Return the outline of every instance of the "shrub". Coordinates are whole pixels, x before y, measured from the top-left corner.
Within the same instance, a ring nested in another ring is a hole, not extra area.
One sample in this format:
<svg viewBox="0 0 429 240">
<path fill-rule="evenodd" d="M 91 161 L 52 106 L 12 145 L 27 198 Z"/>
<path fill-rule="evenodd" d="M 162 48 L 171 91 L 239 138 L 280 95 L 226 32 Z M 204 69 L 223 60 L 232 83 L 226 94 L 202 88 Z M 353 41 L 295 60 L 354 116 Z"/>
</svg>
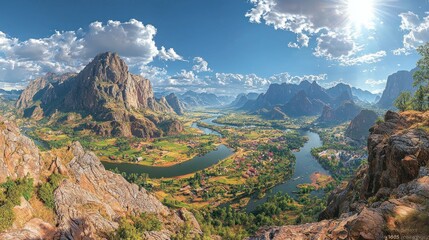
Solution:
<svg viewBox="0 0 429 240">
<path fill-rule="evenodd" d="M 10 202 L 9 202 L 1 206 L 0 207 L 0 232 L 4 231 L 11 227 L 15 219 L 15 216 L 13 210 L 13 204 Z"/>
<path fill-rule="evenodd" d="M 138 216 L 132 216 L 129 218 L 124 218 L 120 221 L 118 229 L 111 235 L 110 239 L 114 240 L 118 239 L 124 239 L 135 240 L 143 239 L 144 235 L 142 234 L 147 231 L 157 231 L 161 230 L 161 223 L 155 214 L 142 213 Z"/>
<path fill-rule="evenodd" d="M 43 202 L 47 207 L 52 209 L 55 207 L 54 192 L 64 178 L 64 176 L 59 174 L 52 174 L 49 178 L 48 182 L 45 183 L 41 185 L 38 191 L 38 196 Z"/>
<path fill-rule="evenodd" d="M 14 220 L 15 220 L 15 216 L 13 211 L 13 207 L 20 204 L 21 197 L 23 196 L 26 200 L 30 199 L 34 190 L 33 185 L 33 179 L 26 177 L 14 181 L 8 178 L 6 182 L 0 184 L 0 232 L 4 231 L 11 227 Z"/>
</svg>

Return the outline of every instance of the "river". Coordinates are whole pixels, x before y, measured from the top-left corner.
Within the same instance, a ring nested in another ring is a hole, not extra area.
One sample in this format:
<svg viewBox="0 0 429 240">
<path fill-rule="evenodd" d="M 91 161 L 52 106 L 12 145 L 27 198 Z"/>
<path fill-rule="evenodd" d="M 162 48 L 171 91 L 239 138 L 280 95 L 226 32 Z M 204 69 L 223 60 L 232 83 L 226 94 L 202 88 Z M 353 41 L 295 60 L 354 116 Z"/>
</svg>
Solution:
<svg viewBox="0 0 429 240">
<path fill-rule="evenodd" d="M 315 172 L 319 172 L 325 174 L 329 174 L 311 154 L 311 149 L 322 146 L 322 142 L 318 134 L 308 130 L 297 130 L 309 140 L 297 151 L 293 153 L 296 159 L 295 167 L 293 175 L 291 179 L 277 185 L 268 191 L 263 198 L 258 199 L 256 194 L 252 195 L 250 200 L 246 208 L 247 212 L 254 210 L 259 205 L 265 202 L 271 196 L 279 192 L 286 193 L 293 196 L 294 192 L 298 191 L 297 184 L 311 183 L 310 175 Z M 207 168 L 232 155 L 234 152 L 229 148 L 224 145 L 220 145 L 217 149 L 202 156 L 198 156 L 188 161 L 168 167 L 163 167 L 147 166 L 129 163 L 120 163 L 102 162 L 106 169 L 117 169 L 122 172 L 133 173 L 148 173 L 150 178 L 174 177 L 192 173 Z M 192 127 L 200 129 L 206 134 L 213 134 L 218 136 L 222 136 L 219 132 L 199 126 L 193 122 Z M 218 126 L 227 126 L 213 122 L 219 115 L 213 115 L 213 117 L 204 119 L 201 121 L 207 124 Z"/>
<path fill-rule="evenodd" d="M 253 211 L 257 206 L 265 202 L 270 197 L 279 192 L 286 193 L 292 196 L 294 195 L 294 192 L 298 191 L 297 185 L 305 183 L 311 183 L 310 177 L 312 173 L 319 172 L 325 174 L 329 174 L 311 154 L 311 149 L 322 146 L 322 142 L 318 134 L 308 130 L 298 130 L 302 135 L 308 138 L 308 141 L 300 148 L 298 152 L 293 153 L 296 159 L 295 167 L 293 175 L 290 180 L 284 182 L 284 183 L 277 185 L 268 191 L 264 197 L 260 199 L 257 198 L 256 194 L 252 195 L 251 199 L 248 204 L 246 208 L 247 212 Z"/>
<path fill-rule="evenodd" d="M 146 173 L 152 178 L 166 178 L 180 176 L 188 174 L 202 170 L 214 165 L 220 161 L 230 156 L 234 153 L 233 150 L 222 144 L 214 150 L 202 156 L 197 156 L 185 162 L 170 166 L 166 167 L 147 166 L 139 164 L 129 163 L 124 163 L 102 162 L 106 169 L 112 170 L 117 168 L 120 172 L 133 173 Z M 210 129 L 199 126 L 197 123 L 193 123 L 192 127 L 199 129 L 205 133 L 203 134 L 213 134 L 221 137 L 220 133 Z M 207 118 L 201 121 L 210 124 L 214 124 L 212 121 L 217 117 Z"/>
</svg>

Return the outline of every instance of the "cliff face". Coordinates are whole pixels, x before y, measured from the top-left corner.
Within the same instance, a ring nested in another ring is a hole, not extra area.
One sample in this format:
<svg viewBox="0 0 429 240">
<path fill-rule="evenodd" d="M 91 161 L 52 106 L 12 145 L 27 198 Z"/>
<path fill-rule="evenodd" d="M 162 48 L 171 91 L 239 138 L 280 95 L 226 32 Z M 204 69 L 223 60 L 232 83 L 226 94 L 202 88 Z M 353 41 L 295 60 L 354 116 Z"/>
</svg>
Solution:
<svg viewBox="0 0 429 240">
<path fill-rule="evenodd" d="M 155 99 L 150 81 L 140 76 L 131 74 L 125 62 L 115 53 L 107 52 L 96 56 L 79 74 L 67 74 L 59 76 L 52 74 L 39 78 L 30 83 L 21 95 L 16 106 L 22 111 L 25 117 L 39 119 L 49 116 L 58 111 L 63 112 L 75 112 L 86 115 L 91 115 L 95 121 L 84 126 L 101 135 L 148 137 L 157 137 L 165 134 L 157 125 L 164 123 L 171 122 L 169 117 L 165 113 L 175 113 L 165 98 L 159 100 Z M 171 134 L 178 133 L 170 131 Z"/>
<path fill-rule="evenodd" d="M 28 174 L 38 182 L 45 180 L 52 173 L 60 173 L 66 176 L 54 193 L 56 226 L 43 221 L 34 213 L 33 208 L 23 197 L 21 201 L 21 205 L 14 208 L 17 216 L 12 228 L 0 234 L 0 239 L 84 239 L 106 239 L 107 235 L 118 228 L 121 217 L 143 213 L 155 214 L 162 224 L 160 231 L 145 233 L 145 239 L 169 239 L 181 230 L 185 223 L 190 224 L 192 233 L 197 234 L 201 232 L 198 223 L 192 214 L 185 209 L 171 210 L 164 205 L 146 190 L 128 182 L 120 175 L 105 170 L 98 158 L 91 152 L 86 152 L 77 141 L 68 147 L 57 151 L 44 153 L 42 159 L 37 148 L 31 140 L 21 135 L 18 129 L 8 121 L 0 119 L 0 183 L 5 181 L 7 176 L 14 178 L 21 178 Z"/>
<path fill-rule="evenodd" d="M 328 200 L 328 206 L 320 216 L 321 222 L 302 225 L 270 228 L 261 230 L 258 236 L 250 239 L 284 239 L 288 238 L 319 239 L 384 239 L 386 235 L 409 236 L 428 236 L 429 229 L 429 134 L 420 127 L 429 126 L 429 113 L 408 112 L 400 115 L 393 112 L 386 112 L 385 121 L 371 128 L 368 140 L 368 165 L 361 168 L 345 187 L 335 189 Z"/>
<path fill-rule="evenodd" d="M 42 170 L 43 163 L 39 153 L 39 151 L 35 144 L 28 138 L 21 135 L 18 128 L 14 124 L 0 116 L 0 182 L 6 181 L 7 177 L 11 177 L 11 179 L 22 178 L 28 174 L 30 177 L 34 178 L 35 182 L 37 183 Z"/>
<path fill-rule="evenodd" d="M 173 233 L 177 232 L 184 223 L 185 215 L 191 222 L 195 233 L 199 233 L 199 225 L 190 213 L 185 210 L 172 211 L 163 205 L 152 195 L 148 193 L 145 189 L 140 189 L 137 185 L 128 183 L 122 176 L 105 170 L 103 166 L 96 156 L 91 152 L 85 152 L 79 143 L 76 142 L 68 149 L 73 157 L 71 161 L 65 165 L 68 173 L 68 178 L 59 186 L 55 192 L 55 202 L 59 232 L 61 238 L 74 239 L 96 239 L 106 237 L 105 234 L 114 231 L 118 226 L 118 218 L 131 214 L 136 215 L 143 212 L 156 214 L 158 219 L 164 224 L 161 232 L 157 235 L 162 236 L 162 239 L 168 239 Z"/>
<path fill-rule="evenodd" d="M 168 94 L 165 98 L 168 103 L 176 113 L 176 114 L 181 115 L 185 114 L 184 113 L 185 106 L 184 105 L 177 97 L 174 93 Z"/>
<path fill-rule="evenodd" d="M 406 91 L 413 93 L 417 90 L 413 85 L 413 73 L 417 70 L 415 69 L 411 71 L 399 71 L 393 74 L 388 77 L 386 87 L 380 99 L 377 104 L 379 106 L 383 108 L 389 108 L 387 109 L 393 108 L 393 104 L 395 99 L 399 96 L 401 92 Z"/>
</svg>

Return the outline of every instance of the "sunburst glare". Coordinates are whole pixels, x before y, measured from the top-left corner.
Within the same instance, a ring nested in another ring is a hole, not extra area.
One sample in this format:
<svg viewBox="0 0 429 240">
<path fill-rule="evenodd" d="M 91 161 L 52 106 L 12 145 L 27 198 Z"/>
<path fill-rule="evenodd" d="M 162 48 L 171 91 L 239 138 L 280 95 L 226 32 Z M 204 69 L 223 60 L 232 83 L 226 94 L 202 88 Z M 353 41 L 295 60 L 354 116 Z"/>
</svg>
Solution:
<svg viewBox="0 0 429 240">
<path fill-rule="evenodd" d="M 350 25 L 358 30 L 359 30 L 363 27 L 369 29 L 374 27 L 375 13 L 376 12 L 375 5 L 375 0 L 347 0 L 346 4 L 349 23 Z"/>
</svg>

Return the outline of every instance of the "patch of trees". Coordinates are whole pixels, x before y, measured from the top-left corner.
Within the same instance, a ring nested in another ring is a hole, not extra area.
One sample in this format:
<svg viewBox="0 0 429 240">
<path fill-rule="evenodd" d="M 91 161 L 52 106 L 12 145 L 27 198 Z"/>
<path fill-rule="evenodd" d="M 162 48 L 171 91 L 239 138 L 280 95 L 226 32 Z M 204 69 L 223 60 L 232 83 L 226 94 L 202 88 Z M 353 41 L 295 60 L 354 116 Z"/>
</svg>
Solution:
<svg viewBox="0 0 429 240">
<path fill-rule="evenodd" d="M 418 47 L 417 52 L 421 55 L 421 59 L 417 63 L 418 70 L 413 74 L 414 81 L 413 86 L 418 87 L 417 91 L 413 95 L 409 92 L 402 92 L 394 102 L 395 107 L 402 111 L 410 110 L 423 111 L 429 110 L 429 42 L 424 45 Z"/>
</svg>

